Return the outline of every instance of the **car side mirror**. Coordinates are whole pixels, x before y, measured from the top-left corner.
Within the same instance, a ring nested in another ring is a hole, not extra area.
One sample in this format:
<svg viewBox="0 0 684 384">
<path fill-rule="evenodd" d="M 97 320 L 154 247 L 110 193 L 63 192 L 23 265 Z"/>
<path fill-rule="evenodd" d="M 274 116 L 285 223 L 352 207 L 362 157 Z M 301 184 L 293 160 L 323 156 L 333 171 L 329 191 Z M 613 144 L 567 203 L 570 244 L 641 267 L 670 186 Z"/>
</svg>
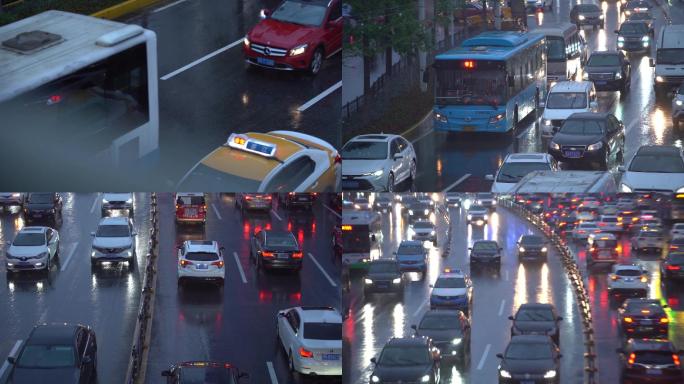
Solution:
<svg viewBox="0 0 684 384">
<path fill-rule="evenodd" d="M 374 242 L 376 241 L 376 236 L 377 235 L 373 234 L 371 236 L 371 241 Z"/>
<path fill-rule="evenodd" d="M 650 58 L 649 61 L 649 66 L 651 67 L 655 67 L 655 60 L 652 58 Z"/>
<path fill-rule="evenodd" d="M 467 249 L 472 251 L 472 247 L 470 247 Z"/>
<path fill-rule="evenodd" d="M 598 102 L 594 101 L 591 101 L 590 104 L 589 103 L 591 109 L 597 109 L 598 107 Z"/>
<path fill-rule="evenodd" d="M 14 365 L 16 362 L 16 358 L 12 356 L 8 356 L 7 359 L 8 363 Z"/>
<path fill-rule="evenodd" d="M 563 317 L 559 316 L 557 318 L 558 321 L 562 321 L 563 319 Z"/>
<path fill-rule="evenodd" d="M 278 312 L 278 316 L 281 317 L 285 317 L 285 313 L 280 312 L 279 314 Z"/>
<path fill-rule="evenodd" d="M 225 249 L 224 245 L 223 247 L 222 245 L 219 249 L 220 251 L 224 251 Z"/>
<path fill-rule="evenodd" d="M 631 65 L 631 62 L 627 60 L 625 60 L 625 64 L 629 66 Z"/>
<path fill-rule="evenodd" d="M 558 357 L 559 359 L 563 357 L 563 355 L 562 354 L 558 354 Z"/>
<path fill-rule="evenodd" d="M 97 232 L 91 232 L 90 235 L 94 237 L 96 233 Z"/>
<path fill-rule="evenodd" d="M 497 355 L 496 353 L 496 357 L 500 359 L 503 359 L 503 355 L 502 353 L 498 353 Z"/>
<path fill-rule="evenodd" d="M 434 285 L 433 284 L 429 284 L 430 289 L 431 288 L 434 288 Z"/>
<path fill-rule="evenodd" d="M 376 364 L 377 364 L 377 359 L 374 357 L 370 359 L 371 363 Z"/>
<path fill-rule="evenodd" d="M 488 174 L 486 175 L 485 176 L 485 180 L 490 181 L 494 181 L 494 176 L 492 174 Z"/>
<path fill-rule="evenodd" d="M 134 231 L 130 234 L 133 236 L 137 236 L 137 232 L 135 231 Z"/>
<path fill-rule="evenodd" d="M 264 8 L 260 10 L 259 16 L 261 19 L 265 19 L 269 17 L 270 17 L 271 13 L 272 12 L 268 9 Z"/>
<path fill-rule="evenodd" d="M 539 107 L 541 108 L 545 108 L 545 101 L 541 101 L 540 99 L 539 103 Z"/>
<path fill-rule="evenodd" d="M 625 167 L 623 165 L 619 165 L 617 169 L 618 169 L 618 172 L 625 172 Z"/>
<path fill-rule="evenodd" d="M 514 318 L 511 314 L 511 316 L 508 316 L 509 321 L 510 320 L 514 320 Z"/>
<path fill-rule="evenodd" d="M 413 324 L 412 326 L 411 324 L 411 329 L 412 329 L 416 331 L 417 331 L 417 325 Z"/>
</svg>

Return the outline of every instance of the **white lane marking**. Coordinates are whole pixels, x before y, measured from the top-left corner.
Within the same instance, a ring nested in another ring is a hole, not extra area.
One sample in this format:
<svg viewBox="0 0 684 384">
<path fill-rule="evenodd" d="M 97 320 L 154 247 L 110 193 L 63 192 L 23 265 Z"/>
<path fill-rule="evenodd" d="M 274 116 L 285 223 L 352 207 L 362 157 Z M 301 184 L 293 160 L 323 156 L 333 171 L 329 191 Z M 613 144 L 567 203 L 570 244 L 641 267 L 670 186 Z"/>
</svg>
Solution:
<svg viewBox="0 0 684 384">
<path fill-rule="evenodd" d="M 303 112 L 333 92 L 342 87 L 342 81 L 335 84 L 304 104 L 297 108 L 297 112 Z"/>
<path fill-rule="evenodd" d="M 209 59 L 242 43 L 244 39 L 242 38 L 227 45 L 192 62 L 168 74 L 161 77 L 161 80 L 167 80 L 195 66 Z"/>
<path fill-rule="evenodd" d="M 443 190 L 442 193 L 446 193 L 447 192 L 464 181 L 472 175 L 468 173 L 468 174 L 463 175 L 463 176 Z"/>
<path fill-rule="evenodd" d="M 9 357 L 14 357 L 22 342 L 22 340 L 17 340 L 10 352 L 8 356 Z M 0 379 L 4 376 L 6 371 L 9 367 L 9 362 L 6 360 L 0 368 Z"/>
<path fill-rule="evenodd" d="M 222 217 L 219 212 L 217 208 L 213 202 L 211 205 L 215 213 L 219 220 L 222 220 Z"/>
<path fill-rule="evenodd" d="M 152 13 L 157 13 L 172 7 L 176 5 L 180 4 L 188 0 L 178 0 L 178 1 L 171 3 L 167 5 L 154 10 Z"/>
<path fill-rule="evenodd" d="M 90 212 L 91 214 L 95 212 L 94 211 L 98 202 L 100 194 L 96 194 L 95 198 L 91 207 Z"/>
<path fill-rule="evenodd" d="M 486 358 L 491 348 L 491 344 L 487 344 L 484 351 L 482 356 L 478 364 L 477 369 L 478 370 L 482 370 L 483 367 L 486 360 Z"/>
<path fill-rule="evenodd" d="M 337 287 L 337 285 L 328 274 L 320 264 L 311 253 L 307 253 L 307 254 L 310 258 L 316 265 L 327 279 L 329 282 L 333 287 Z"/>
<path fill-rule="evenodd" d="M 505 281 L 509 281 L 509 271 L 507 270 L 505 270 L 504 277 Z"/>
<path fill-rule="evenodd" d="M 271 361 L 267 361 L 266 363 L 270 378 L 272 384 L 278 384 L 278 382 L 276 374 L 274 369 L 273 364 Z"/>
<path fill-rule="evenodd" d="M 415 318 L 421 313 L 423 309 L 426 305 L 427 302 L 425 301 L 423 301 L 419 307 L 414 312 L 412 316 L 414 318 Z"/>
<path fill-rule="evenodd" d="M 500 318 L 503 314 L 503 312 L 506 300 L 504 299 L 502 299 L 498 313 L 498 315 Z"/>
<path fill-rule="evenodd" d="M 71 260 L 77 248 L 79 243 L 77 241 L 73 246 L 73 247 L 69 253 L 66 260 L 64 260 L 64 262 L 61 267 L 60 271 L 65 271 Z"/>
<path fill-rule="evenodd" d="M 279 221 L 282 221 L 282 219 L 273 208 L 271 211 Z"/>
<path fill-rule="evenodd" d="M 233 252 L 233 256 L 238 269 L 241 276 L 242 281 L 246 284 L 247 282 L 247 280 L 243 269 L 240 262 L 237 252 Z"/>
<path fill-rule="evenodd" d="M 432 131 L 434 130 L 430 129 L 415 139 L 410 142 L 413 144 L 415 144 L 416 143 L 425 137 L 434 132 Z"/>
<path fill-rule="evenodd" d="M 329 205 L 323 204 L 324 207 L 331 212 L 336 216 L 339 218 L 341 218 L 341 215 L 337 212 L 328 206 Z"/>
</svg>

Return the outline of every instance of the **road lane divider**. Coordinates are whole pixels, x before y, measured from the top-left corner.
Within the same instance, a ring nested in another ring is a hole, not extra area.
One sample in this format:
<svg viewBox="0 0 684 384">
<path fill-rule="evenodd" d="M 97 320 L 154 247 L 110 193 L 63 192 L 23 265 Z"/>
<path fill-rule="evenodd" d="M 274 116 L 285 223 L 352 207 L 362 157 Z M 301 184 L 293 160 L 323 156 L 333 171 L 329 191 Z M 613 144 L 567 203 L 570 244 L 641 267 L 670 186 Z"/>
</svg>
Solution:
<svg viewBox="0 0 684 384">
<path fill-rule="evenodd" d="M 99 192 L 98 194 L 96 194 L 96 195 L 90 210 L 90 213 L 93 214 L 97 205 L 100 196 Z"/>
<path fill-rule="evenodd" d="M 71 249 L 72 250 L 68 253 L 67 257 L 61 265 L 60 271 L 62 271 L 62 272 L 66 270 L 77 248 L 78 248 L 79 242 L 76 242 Z"/>
<path fill-rule="evenodd" d="M 336 216 L 339 218 L 342 218 L 342 216 L 336 211 L 330 207 L 326 204 L 323 204 L 323 205 L 327 210 L 331 212 Z"/>
<path fill-rule="evenodd" d="M 160 7 L 152 11 L 152 13 L 157 13 L 175 6 L 185 2 L 188 0 L 179 0 L 177 1 L 176 1 L 167 5 Z"/>
<path fill-rule="evenodd" d="M 322 92 L 304 104 L 297 108 L 297 112 L 303 112 L 305 111 L 338 89 L 342 88 L 342 82 L 341 80 L 335 84 Z"/>
<path fill-rule="evenodd" d="M 222 217 L 218 210 L 218 209 L 214 203 L 211 204 L 211 205 L 214 212 L 219 220 L 222 220 Z"/>
<path fill-rule="evenodd" d="M 243 283 L 247 283 L 246 275 L 245 274 L 239 259 L 237 252 L 233 252 L 234 261 L 235 261 L 237 267 Z"/>
<path fill-rule="evenodd" d="M 502 299 L 499 309 L 498 314 L 498 315 L 500 318 L 503 314 L 503 312 L 506 301 L 505 299 Z"/>
<path fill-rule="evenodd" d="M 491 348 L 491 344 L 487 344 L 485 348 L 477 366 L 477 370 L 482 370 L 484 366 L 484 364 L 486 360 L 488 355 Z"/>
<path fill-rule="evenodd" d="M 471 176 L 472 175 L 468 173 L 464 175 L 456 181 L 443 190 L 442 193 L 445 193 L 449 191 L 455 187 L 460 184 Z"/>
<path fill-rule="evenodd" d="M 5 377 L 4 377 L 7 372 L 9 368 L 9 363 L 6 358 L 4 362 L 0 368 L 0 380 L 5 380 Z M 16 341 L 14 345 L 10 351 L 8 355 L 8 357 L 16 357 L 16 353 L 21 345 L 22 341 L 21 339 Z"/>
<path fill-rule="evenodd" d="M 276 218 L 280 221 L 282 221 L 282 219 L 274 209 L 271 209 L 271 211 Z"/>
<path fill-rule="evenodd" d="M 275 372 L 273 364 L 271 361 L 267 361 L 266 364 L 269 375 L 271 382 L 271 384 L 278 384 L 277 376 Z"/>
<path fill-rule="evenodd" d="M 229 44 L 202 57 L 160 78 L 162 80 L 168 80 L 181 73 L 203 62 L 212 58 L 217 55 L 226 51 L 242 43 L 245 38 L 242 38 Z"/>
<path fill-rule="evenodd" d="M 332 287 L 337 287 L 337 285 L 335 282 L 311 253 L 306 253 L 309 257 L 315 264 L 326 278 L 328 280 Z"/>
</svg>

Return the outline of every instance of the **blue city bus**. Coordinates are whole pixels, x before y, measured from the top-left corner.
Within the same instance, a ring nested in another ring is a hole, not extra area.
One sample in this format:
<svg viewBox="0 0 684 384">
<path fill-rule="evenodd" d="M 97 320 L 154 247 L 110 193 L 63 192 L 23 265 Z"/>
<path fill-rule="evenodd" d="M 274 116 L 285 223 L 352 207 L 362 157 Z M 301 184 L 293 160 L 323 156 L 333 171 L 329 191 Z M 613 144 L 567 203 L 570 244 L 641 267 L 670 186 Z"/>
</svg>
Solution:
<svg viewBox="0 0 684 384">
<path fill-rule="evenodd" d="M 506 31 L 492 31 L 483 33 L 462 42 L 461 46 L 436 56 L 433 66 L 435 75 L 435 104 L 433 110 L 435 131 L 462 132 L 483 132 L 502 133 L 512 131 L 516 124 L 535 109 L 545 95 L 546 83 L 545 38 L 541 34 Z"/>
</svg>

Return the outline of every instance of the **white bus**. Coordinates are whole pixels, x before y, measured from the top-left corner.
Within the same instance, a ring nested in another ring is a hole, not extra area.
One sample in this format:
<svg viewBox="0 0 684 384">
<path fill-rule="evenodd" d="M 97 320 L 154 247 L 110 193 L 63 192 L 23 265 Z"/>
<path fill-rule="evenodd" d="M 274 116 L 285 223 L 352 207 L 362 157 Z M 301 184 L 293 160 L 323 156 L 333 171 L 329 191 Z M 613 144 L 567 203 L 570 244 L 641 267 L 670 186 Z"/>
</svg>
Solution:
<svg viewBox="0 0 684 384">
<path fill-rule="evenodd" d="M 19 160 L 24 171 L 40 170 L 43 174 L 76 164 L 81 166 L 110 165 L 125 166 L 158 152 L 159 121 L 156 34 L 139 26 L 59 11 L 48 11 L 43 13 L 0 27 L 0 115 L 3 150 L 0 161 Z M 8 183 L 14 170 L 9 170 L 3 162 L 1 176 Z"/>
<path fill-rule="evenodd" d="M 344 209 L 342 213 L 342 249 L 343 247 L 342 260 L 343 264 L 351 270 L 360 270 L 365 271 L 368 265 L 367 263 L 380 257 L 380 245 L 382 241 L 382 217 L 378 212 L 366 211 L 348 210 Z"/>
<path fill-rule="evenodd" d="M 571 23 L 567 23 L 549 24 L 545 24 L 541 27 L 533 30 L 530 32 L 543 34 L 546 38 L 547 77 L 547 81 L 552 83 L 569 80 L 580 80 L 581 70 L 582 65 L 586 62 L 587 56 L 587 44 L 580 34 L 576 25 Z"/>
</svg>

